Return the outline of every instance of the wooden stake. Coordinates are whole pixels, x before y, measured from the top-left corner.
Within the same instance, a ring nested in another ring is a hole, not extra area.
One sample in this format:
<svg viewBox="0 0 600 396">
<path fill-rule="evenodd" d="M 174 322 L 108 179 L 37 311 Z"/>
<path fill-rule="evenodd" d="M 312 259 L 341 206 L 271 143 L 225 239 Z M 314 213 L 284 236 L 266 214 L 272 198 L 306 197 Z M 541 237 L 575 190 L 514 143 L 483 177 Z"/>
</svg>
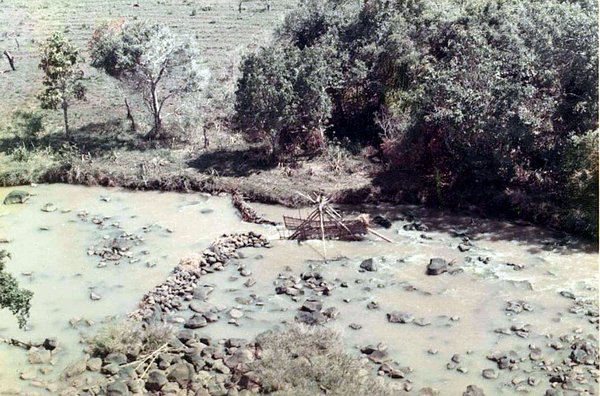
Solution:
<svg viewBox="0 0 600 396">
<path fill-rule="evenodd" d="M 367 226 L 367 231 L 390 243 L 393 243 L 393 241 L 379 233 L 375 231 L 368 227 Z"/>
</svg>

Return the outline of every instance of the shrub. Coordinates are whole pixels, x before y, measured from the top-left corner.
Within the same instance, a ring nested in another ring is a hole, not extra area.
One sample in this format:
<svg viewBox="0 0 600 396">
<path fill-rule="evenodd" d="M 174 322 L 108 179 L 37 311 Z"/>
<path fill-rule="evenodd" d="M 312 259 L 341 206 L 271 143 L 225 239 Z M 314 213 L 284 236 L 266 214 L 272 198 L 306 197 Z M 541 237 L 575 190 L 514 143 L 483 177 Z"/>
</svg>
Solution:
<svg viewBox="0 0 600 396">
<path fill-rule="evenodd" d="M 117 323 L 110 323 L 101 328 L 92 338 L 87 341 L 91 351 L 94 356 L 100 356 L 104 357 L 112 353 L 121 353 L 126 354 L 134 350 L 139 354 L 153 352 L 172 339 L 174 332 L 173 326 L 160 322 L 153 322 L 149 323 L 130 320 L 124 320 Z"/>
<path fill-rule="evenodd" d="M 381 396 L 394 394 L 391 389 L 382 379 L 371 376 L 366 365 L 357 357 L 347 353 L 341 341 L 339 333 L 326 328 L 295 325 L 280 332 L 269 331 L 258 336 L 256 341 L 262 350 L 262 357 L 252 364 L 251 370 L 255 370 L 261 380 L 262 393 L 276 395 L 311 396 L 325 392 L 332 395 L 366 395 Z"/>
<path fill-rule="evenodd" d="M 238 127 L 255 140 L 268 140 L 273 153 L 277 156 L 287 153 L 320 150 L 323 145 L 322 132 L 325 127 L 331 111 L 331 101 L 326 92 L 328 78 L 326 60 L 323 53 L 316 49 L 306 49 L 302 50 L 292 47 L 276 47 L 274 48 L 263 48 L 243 59 L 241 69 L 242 74 L 238 82 L 235 107 Z"/>
<path fill-rule="evenodd" d="M 31 305 L 31 299 L 34 293 L 28 290 L 19 288 L 18 281 L 10 274 L 5 271 L 6 264 L 5 263 L 7 258 L 10 258 L 10 254 L 4 250 L 0 250 L 0 309 L 9 309 L 13 315 L 17 318 L 20 328 L 24 328 L 26 325 Z"/>
</svg>

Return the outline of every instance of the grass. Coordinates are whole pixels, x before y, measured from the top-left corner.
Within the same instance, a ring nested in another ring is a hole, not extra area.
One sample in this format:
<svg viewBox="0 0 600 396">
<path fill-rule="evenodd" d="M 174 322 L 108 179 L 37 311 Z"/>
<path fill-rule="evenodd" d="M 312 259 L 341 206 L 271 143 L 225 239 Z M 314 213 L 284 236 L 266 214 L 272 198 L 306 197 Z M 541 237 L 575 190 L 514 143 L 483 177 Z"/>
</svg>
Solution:
<svg viewBox="0 0 600 396">
<path fill-rule="evenodd" d="M 251 367 L 258 375 L 261 380 L 262 394 L 282 396 L 310 396 L 319 394 L 340 395 L 361 395 L 384 396 L 396 394 L 382 378 L 373 377 L 370 373 L 370 367 L 360 358 L 347 352 L 342 343 L 340 334 L 330 329 L 319 327 L 295 325 L 280 332 L 270 331 L 256 337 L 263 355 Z"/>
</svg>

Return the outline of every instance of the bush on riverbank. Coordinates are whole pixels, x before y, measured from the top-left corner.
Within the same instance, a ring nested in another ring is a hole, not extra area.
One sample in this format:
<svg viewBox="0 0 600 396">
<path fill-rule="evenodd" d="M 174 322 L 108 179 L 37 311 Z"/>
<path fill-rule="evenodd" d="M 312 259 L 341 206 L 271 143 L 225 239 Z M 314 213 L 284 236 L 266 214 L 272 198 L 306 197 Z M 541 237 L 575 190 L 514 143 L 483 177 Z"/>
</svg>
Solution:
<svg viewBox="0 0 600 396">
<path fill-rule="evenodd" d="M 131 320 L 124 320 L 117 323 L 110 323 L 101 328 L 88 342 L 92 356 L 106 357 L 112 353 L 133 354 L 137 356 L 147 353 L 151 353 L 157 350 L 172 339 L 174 334 L 174 326 L 159 322 L 154 323 L 138 322 Z"/>
<path fill-rule="evenodd" d="M 324 393 L 336 395 L 365 395 L 382 396 L 395 394 L 381 378 L 373 377 L 369 372 L 369 367 L 364 365 L 359 358 L 348 353 L 342 344 L 340 334 L 330 329 L 319 327 L 297 325 L 282 331 L 269 331 L 258 336 L 256 341 L 261 347 L 261 357 L 251 366 L 261 380 L 262 394 L 279 395 L 311 396 Z"/>
</svg>

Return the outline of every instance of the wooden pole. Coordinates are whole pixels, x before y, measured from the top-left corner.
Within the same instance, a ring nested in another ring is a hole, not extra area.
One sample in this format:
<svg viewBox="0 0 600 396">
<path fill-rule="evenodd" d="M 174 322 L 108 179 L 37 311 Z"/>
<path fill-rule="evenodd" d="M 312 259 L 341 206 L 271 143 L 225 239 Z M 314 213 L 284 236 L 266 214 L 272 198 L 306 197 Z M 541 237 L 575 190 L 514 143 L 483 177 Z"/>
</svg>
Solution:
<svg viewBox="0 0 600 396">
<path fill-rule="evenodd" d="M 322 234 L 322 240 L 324 256 L 324 259 L 327 260 L 326 248 L 325 239 L 325 234 L 323 218 L 323 208 L 321 203 L 319 206 L 319 212 L 320 222 Z"/>
<path fill-rule="evenodd" d="M 384 240 L 390 243 L 393 243 L 393 241 L 379 233 L 375 231 L 368 227 L 367 226 L 367 231 L 368 231 Z"/>
</svg>

